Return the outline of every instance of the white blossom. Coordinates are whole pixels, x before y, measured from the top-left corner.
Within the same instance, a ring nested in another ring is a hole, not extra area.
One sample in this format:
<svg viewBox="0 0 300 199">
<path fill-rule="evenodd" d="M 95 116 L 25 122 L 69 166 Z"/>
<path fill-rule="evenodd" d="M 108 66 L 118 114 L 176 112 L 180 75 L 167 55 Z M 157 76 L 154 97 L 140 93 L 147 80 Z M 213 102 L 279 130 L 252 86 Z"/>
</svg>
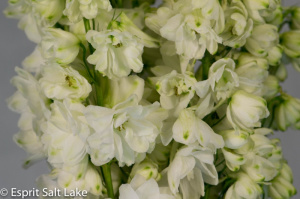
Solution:
<svg viewBox="0 0 300 199">
<path fill-rule="evenodd" d="M 59 64 L 53 63 L 54 64 L 49 64 L 43 67 L 42 73 L 42 77 L 39 82 L 43 91 L 48 98 L 60 100 L 64 99 L 69 98 L 76 100 L 82 100 L 88 97 L 89 94 L 92 90 L 91 86 L 87 80 L 83 77 L 74 69 L 70 66 L 60 66 Z"/>
<path fill-rule="evenodd" d="M 235 92 L 232 97 L 229 103 L 229 105 L 227 109 L 227 117 L 232 126 L 236 129 L 248 130 L 251 131 L 251 128 L 255 127 L 259 127 L 262 125 L 261 124 L 260 120 L 267 117 L 269 114 L 269 112 L 266 105 L 266 101 L 262 98 L 245 92 L 245 91 L 240 90 L 236 92 Z"/>
<path fill-rule="evenodd" d="M 60 29 L 52 28 L 47 28 L 45 34 L 42 38 L 42 40 L 39 46 L 43 57 L 48 60 L 55 60 L 57 63 L 62 64 L 68 64 L 74 61 L 79 52 L 79 50 L 80 40 L 73 34 L 69 32 Z"/>
<path fill-rule="evenodd" d="M 92 64 L 96 65 L 96 69 L 104 75 L 109 77 L 110 79 L 114 79 L 126 76 L 128 76 L 131 71 L 138 73 L 142 71 L 143 65 L 141 55 L 143 51 L 143 45 L 136 40 L 133 35 L 128 32 L 121 32 L 117 30 L 108 30 L 99 32 L 95 31 L 89 31 L 86 36 L 87 40 L 91 43 L 96 50 L 93 54 L 88 57 L 88 62 Z"/>
</svg>

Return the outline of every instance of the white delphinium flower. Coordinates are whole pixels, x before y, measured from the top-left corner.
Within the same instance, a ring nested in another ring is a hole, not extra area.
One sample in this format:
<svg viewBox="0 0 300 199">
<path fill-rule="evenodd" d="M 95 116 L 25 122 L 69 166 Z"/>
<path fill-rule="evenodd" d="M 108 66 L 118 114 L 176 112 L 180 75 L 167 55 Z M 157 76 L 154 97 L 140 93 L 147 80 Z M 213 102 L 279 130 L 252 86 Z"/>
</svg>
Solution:
<svg viewBox="0 0 300 199">
<path fill-rule="evenodd" d="M 18 27 L 24 31 L 29 40 L 30 40 L 36 43 L 39 43 L 41 39 L 41 35 L 39 31 L 40 31 L 38 27 L 40 25 L 40 21 L 38 21 L 37 17 L 33 16 L 31 12 L 32 8 L 27 0 L 21 0 L 19 1 L 10 1 L 8 7 L 4 12 L 7 17 L 15 18 L 20 19 L 19 24 L 18 22 Z"/>
<path fill-rule="evenodd" d="M 225 197 L 225 199 L 239 199 L 243 198 L 252 199 L 258 199 L 263 192 L 262 188 L 255 182 L 246 174 L 242 172 L 239 172 L 236 177 L 237 179 L 237 181 L 232 185 L 230 187 L 227 191 Z"/>
<path fill-rule="evenodd" d="M 149 3 L 147 2 L 143 3 L 138 7 L 134 7 L 133 9 L 122 9 L 122 12 L 124 12 L 128 18 L 132 20 L 132 21 L 138 28 L 142 30 L 144 27 L 145 29 L 145 14 L 151 9 Z"/>
<path fill-rule="evenodd" d="M 253 94 L 261 96 L 262 95 L 263 87 L 263 83 L 266 79 L 268 76 L 268 69 L 269 67 L 268 62 L 265 58 L 261 58 L 253 56 L 250 54 L 246 53 L 242 53 L 239 57 L 238 59 L 238 63 L 235 71 L 238 76 L 239 80 L 239 88 Z"/>
<path fill-rule="evenodd" d="M 52 1 L 44 0 L 38 0 L 36 1 L 28 1 L 32 7 L 32 10 L 35 15 L 36 13 L 38 17 L 41 17 L 43 22 L 47 24 L 47 27 L 54 26 L 61 18 L 63 14 L 63 10 L 65 7 L 65 1 L 59 0 L 50 0 Z"/>
<path fill-rule="evenodd" d="M 245 164 L 242 165 L 241 168 L 244 172 L 248 174 L 251 179 L 257 182 L 267 182 L 273 179 L 278 173 L 278 164 L 282 159 L 282 153 L 280 147 L 278 147 L 276 142 L 274 142 L 265 136 L 273 131 L 269 129 L 260 128 L 262 129 L 256 129 L 253 135 L 250 135 L 250 141 L 237 150 L 240 154 L 243 154 L 246 160 Z"/>
<path fill-rule="evenodd" d="M 154 163 L 151 159 L 146 159 L 140 163 L 136 163 L 133 167 L 130 174 L 129 178 L 129 182 L 135 177 L 133 176 L 139 175 L 143 176 L 146 180 L 153 179 L 157 181 L 159 181 L 161 178 L 161 174 L 160 174 L 158 165 Z"/>
<path fill-rule="evenodd" d="M 63 12 L 69 19 L 71 22 L 75 23 L 80 21 L 83 17 L 88 19 L 92 19 L 96 17 L 99 12 L 109 12 L 112 8 L 112 7 L 109 0 L 67 0 L 66 2 L 66 6 Z"/>
<path fill-rule="evenodd" d="M 278 13 L 277 10 L 281 10 L 281 1 L 279 0 L 253 0 L 255 1 L 249 0 L 243 0 L 243 2 L 248 10 L 250 17 L 255 21 L 253 22 L 261 24 L 266 23 L 270 23 L 275 25 L 279 25 L 283 19 L 282 14 L 282 10 L 281 13 Z"/>
<path fill-rule="evenodd" d="M 40 48 L 41 53 L 44 58 L 49 60 L 53 60 L 60 64 L 68 64 L 74 61 L 79 52 L 80 46 L 80 40 L 73 34 L 69 32 L 60 29 L 52 28 L 47 28 L 46 31 L 45 36 L 43 36 L 42 40 L 39 46 Z"/>
<path fill-rule="evenodd" d="M 280 45 L 276 45 L 278 46 L 273 47 L 268 53 L 267 59 L 270 65 L 275 66 L 279 65 L 281 62 L 281 61 L 283 54 L 283 47 Z"/>
<path fill-rule="evenodd" d="M 11 0 L 8 7 L 5 11 L 6 16 L 15 18 L 20 19 L 18 26 L 25 31 L 26 34 L 29 39 L 34 42 L 39 43 L 41 39 L 41 27 L 50 27 L 56 24 L 60 20 L 62 16 L 62 12 L 65 6 L 65 2 L 60 0 L 55 0 L 51 1 L 43 0 L 34 1 L 24 0 Z"/>
<path fill-rule="evenodd" d="M 151 78 L 150 81 L 154 84 L 157 91 L 160 95 L 160 100 L 161 106 L 165 109 L 169 110 L 173 110 L 174 114 L 174 115 L 178 115 L 180 111 L 188 106 L 188 104 L 193 97 L 195 93 L 195 85 L 197 82 L 195 78 L 191 73 L 179 74 L 178 74 L 175 70 L 163 76 L 159 77 Z"/>
<path fill-rule="evenodd" d="M 236 171 L 239 170 L 241 165 L 245 164 L 245 159 L 243 155 L 239 154 L 233 150 L 240 148 L 244 145 L 248 143 L 249 137 L 249 133 L 245 131 L 240 131 L 238 135 L 235 131 L 236 130 L 226 130 L 218 132 L 223 138 L 225 143 L 225 147 L 221 149 L 224 156 L 226 162 L 226 166 L 232 171 Z"/>
<path fill-rule="evenodd" d="M 75 102 L 69 99 L 67 99 L 62 102 L 58 101 L 54 101 L 51 105 L 51 115 L 48 119 L 48 121 L 42 124 L 42 128 L 44 133 L 42 137 L 42 141 L 44 146 L 48 153 L 48 162 L 56 167 L 60 167 L 63 165 L 71 165 L 79 163 L 83 159 L 87 153 L 87 139 L 90 134 L 90 131 L 84 116 L 83 112 L 85 108 L 81 103 Z"/>
<path fill-rule="evenodd" d="M 248 51 L 255 56 L 260 57 L 266 57 L 271 49 L 278 44 L 279 38 L 278 29 L 276 26 L 269 24 L 260 24 L 262 25 L 258 25 L 254 26 L 251 36 L 247 39 L 245 46 Z"/>
<path fill-rule="evenodd" d="M 152 178 L 148 180 L 142 176 L 138 174 L 131 180 L 130 184 L 124 184 L 120 186 L 119 190 L 120 194 L 119 199 L 170 199 L 175 199 L 175 197 L 171 195 L 162 193 L 161 192 L 160 188 L 155 180 Z"/>
<path fill-rule="evenodd" d="M 93 163 L 98 166 L 102 165 L 110 161 L 114 156 L 119 161 L 119 165 L 131 165 L 138 161 L 143 160 L 146 152 L 150 152 L 154 149 L 156 137 L 159 135 L 163 120 L 167 119 L 167 113 L 161 110 L 159 103 L 155 103 L 147 106 L 138 105 L 137 95 L 133 95 L 126 101 L 118 104 L 111 109 L 92 105 L 88 106 L 85 111 L 85 115 L 90 126 L 93 130 L 94 133 L 88 138 L 89 147 L 89 151 Z"/>
<path fill-rule="evenodd" d="M 300 30 L 292 30 L 284 33 L 280 36 L 281 40 L 281 43 L 283 47 L 284 51 L 285 54 L 292 58 L 299 58 L 300 56 Z"/>
<path fill-rule="evenodd" d="M 66 98 L 70 98 L 76 100 L 83 100 L 88 97 L 89 94 L 92 90 L 91 86 L 87 80 L 82 76 L 74 69 L 70 66 L 61 66 L 55 63 L 47 65 L 43 67 L 42 74 L 42 78 L 40 78 L 39 82 L 43 91 L 47 97 L 53 99 L 62 100 Z"/>
<path fill-rule="evenodd" d="M 300 7 L 295 7 L 292 12 L 292 18 L 291 25 L 291 29 L 296 30 L 300 30 Z"/>
<path fill-rule="evenodd" d="M 96 167 L 90 163 L 89 164 L 88 156 L 85 156 L 85 158 L 77 164 L 65 166 L 58 168 L 52 169 L 51 173 L 47 175 L 43 175 L 38 178 L 37 181 L 38 188 L 42 189 L 46 188 L 50 191 L 51 190 L 55 190 L 59 189 L 62 192 L 67 192 L 70 196 L 70 191 L 74 191 L 77 187 L 78 190 L 84 190 L 88 192 L 87 198 L 93 198 L 96 196 L 102 198 L 103 193 L 105 190 L 104 186 L 103 186 L 101 177 L 99 173 L 100 171 L 96 169 Z M 47 198 L 49 197 L 44 197 Z"/>
<path fill-rule="evenodd" d="M 280 89 L 281 88 L 279 82 L 278 78 L 272 75 L 269 75 L 265 81 L 264 81 L 263 85 L 263 89 L 262 96 L 266 99 L 268 100 L 271 99 L 276 96 Z"/>
<path fill-rule="evenodd" d="M 258 127 L 262 126 L 260 120 L 266 118 L 269 114 L 269 113 L 265 99 L 262 98 L 245 92 L 245 91 L 240 90 L 236 92 L 235 92 L 230 100 L 226 115 L 229 121 L 234 128 L 236 130 L 240 129 L 243 130 L 247 130 L 251 132 L 253 127 Z"/>
<path fill-rule="evenodd" d="M 20 129 L 19 133 L 14 136 L 14 141 L 29 154 L 25 162 L 26 167 L 36 160 L 45 157 L 46 153 L 43 149 L 43 146 L 41 140 L 42 132 L 40 127 L 41 123 L 45 121 L 46 117 L 50 114 L 49 107 L 50 102 L 43 93 L 37 80 L 28 72 L 19 68 L 15 68 L 18 75 L 11 79 L 11 83 L 16 87 L 18 91 L 12 96 L 7 100 L 8 105 L 10 109 L 21 114 L 20 121 L 19 119 L 18 126 Z"/>
<path fill-rule="evenodd" d="M 282 166 L 282 167 L 278 175 L 278 176 L 271 181 L 272 184 L 268 187 L 270 197 L 273 199 L 289 198 L 296 194 L 297 192 L 296 188 L 293 185 L 293 175 L 291 169 L 288 165 L 287 163 L 283 163 Z"/>
<path fill-rule="evenodd" d="M 93 31 L 89 31 L 86 36 L 87 39 L 92 45 L 96 50 L 93 54 L 88 57 L 88 62 L 95 65 L 97 70 L 110 79 L 114 79 L 126 76 L 128 76 L 132 70 L 137 73 L 141 72 L 143 68 L 143 64 L 141 56 L 143 52 L 143 45 L 136 40 L 130 32 L 123 32 L 116 30 L 106 30 L 101 32 Z"/>
<path fill-rule="evenodd" d="M 225 25 L 226 23 L 225 29 L 221 36 L 223 39 L 223 45 L 229 46 L 231 47 L 238 48 L 245 45 L 246 41 L 246 40 L 251 34 L 252 29 L 253 27 L 253 23 L 252 19 L 248 18 L 248 14 L 247 10 L 242 2 L 243 1 L 238 1 L 234 0 L 228 5 L 224 5 L 223 8 L 225 15 Z"/>
<path fill-rule="evenodd" d="M 18 76 L 13 77 L 11 81 L 11 82 L 17 89 L 17 96 L 12 98 L 8 101 L 9 104 L 12 109 L 17 111 L 20 113 L 25 112 L 23 111 L 28 112 L 28 111 L 34 116 L 35 120 L 43 120 L 49 113 L 49 109 L 48 109 L 50 102 L 43 93 L 41 88 L 36 78 L 32 76 L 33 75 L 23 69 L 16 67 L 15 71 L 17 72 Z"/>
<path fill-rule="evenodd" d="M 219 60 L 212 64 L 212 65 L 209 70 L 208 79 L 208 80 L 198 82 L 196 85 L 197 89 L 196 90 L 197 94 L 201 97 L 204 97 L 209 89 L 211 88 L 213 94 L 217 100 L 223 99 L 223 100 L 230 97 L 235 88 L 239 86 L 239 80 L 238 75 L 234 72 L 235 68 L 235 64 L 233 60 L 229 58 L 225 58 Z"/>
<path fill-rule="evenodd" d="M 181 64 L 186 65 L 190 59 L 201 59 L 203 56 L 206 49 L 212 54 L 215 54 L 218 48 L 218 43 L 222 43 L 222 39 L 217 34 L 223 30 L 224 26 L 224 13 L 218 1 L 214 0 L 201 2 L 193 1 L 192 3 L 181 0 L 176 2 L 171 2 L 169 7 L 161 7 L 158 9 L 156 14 L 149 15 L 146 19 L 146 25 L 155 32 L 170 41 L 175 42 L 177 54 L 181 56 Z"/>
<path fill-rule="evenodd" d="M 291 96 L 285 94 L 281 96 L 281 100 L 279 105 L 276 107 L 275 112 L 275 119 L 277 127 L 279 130 L 284 131 L 290 126 L 295 124 L 300 121 L 300 100 Z"/>
<path fill-rule="evenodd" d="M 204 189 L 204 183 L 214 185 L 218 185 L 218 174 L 214 164 L 214 151 L 209 148 L 205 148 L 195 143 L 188 146 L 182 148 L 177 152 L 173 161 L 172 161 L 167 169 L 168 180 L 169 186 L 171 190 L 174 195 L 179 191 L 178 187 L 183 196 L 183 199 L 198 199 L 205 194 Z"/>
<path fill-rule="evenodd" d="M 209 125 L 196 116 L 194 111 L 191 109 L 183 109 L 180 113 L 178 118 L 175 122 L 173 126 L 173 137 L 175 141 L 188 145 L 198 142 L 201 146 L 205 147 L 209 147 L 212 149 L 222 148 L 224 146 L 224 142 L 221 136 L 217 134 L 213 131 Z"/>
<path fill-rule="evenodd" d="M 33 73 L 37 75 L 41 72 L 43 65 L 44 67 L 45 62 L 38 47 L 36 47 L 32 53 L 27 57 L 26 57 L 22 63 L 24 69 L 28 71 L 29 72 Z"/>
</svg>

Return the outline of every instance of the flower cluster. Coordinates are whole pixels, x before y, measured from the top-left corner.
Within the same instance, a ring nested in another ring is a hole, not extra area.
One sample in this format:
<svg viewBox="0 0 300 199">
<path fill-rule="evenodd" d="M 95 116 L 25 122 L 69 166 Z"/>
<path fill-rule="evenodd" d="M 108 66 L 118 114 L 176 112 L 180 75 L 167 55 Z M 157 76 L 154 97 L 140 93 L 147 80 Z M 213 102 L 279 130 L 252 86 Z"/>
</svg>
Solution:
<svg viewBox="0 0 300 199">
<path fill-rule="evenodd" d="M 14 137 L 15 142 L 29 154 L 23 166 L 28 166 L 41 159 L 46 159 L 51 171 L 37 179 L 38 188 L 73 190 L 77 189 L 88 191 L 88 198 L 153 199 L 185 199 L 214 198 L 237 199 L 249 198 L 258 199 L 267 195 L 274 199 L 289 198 L 296 194 L 291 170 L 283 157 L 279 139 L 271 139 L 269 135 L 275 130 L 285 131 L 290 126 L 300 129 L 300 101 L 284 92 L 279 84 L 287 78 L 284 59 L 290 61 L 296 70 L 300 71 L 300 7 L 282 8 L 280 0 L 166 0 L 157 8 L 152 6 L 153 0 L 9 0 L 9 5 L 5 12 L 6 16 L 20 19 L 19 27 L 24 30 L 29 39 L 37 44 L 36 50 L 24 60 L 22 68 L 16 67 L 17 75 L 10 81 L 18 90 L 8 101 L 9 107 L 21 115 L 18 125 L 20 130 Z M 282 27 L 289 21 L 290 30 L 282 33 Z"/>
</svg>

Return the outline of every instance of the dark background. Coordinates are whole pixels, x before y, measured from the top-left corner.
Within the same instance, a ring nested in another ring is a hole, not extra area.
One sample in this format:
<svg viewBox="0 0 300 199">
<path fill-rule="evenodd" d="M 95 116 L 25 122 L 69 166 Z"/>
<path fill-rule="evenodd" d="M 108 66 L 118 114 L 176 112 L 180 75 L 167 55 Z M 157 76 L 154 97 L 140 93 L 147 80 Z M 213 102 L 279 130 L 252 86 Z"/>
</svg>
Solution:
<svg viewBox="0 0 300 199">
<path fill-rule="evenodd" d="M 17 28 L 17 20 L 12 19 L 8 19 L 0 12 L 0 66 L 1 70 L 0 75 L 0 188 L 10 188 L 14 187 L 20 189 L 31 189 L 35 187 L 35 179 L 40 175 L 44 173 L 49 173 L 46 162 L 44 161 L 37 163 L 25 171 L 22 167 L 23 160 L 26 158 L 26 153 L 13 142 L 12 137 L 18 130 L 17 124 L 19 115 L 10 111 L 7 107 L 5 100 L 13 94 L 15 90 L 13 86 L 10 84 L 10 80 L 15 74 L 14 70 L 15 66 L 21 66 L 22 60 L 33 51 L 35 44 L 29 41 L 26 37 L 23 31 Z M 290 129 L 286 132 L 277 132 L 274 137 L 277 137 L 281 139 L 283 151 L 284 155 L 292 169 L 294 174 L 294 183 L 299 193 L 300 189 L 300 132 L 295 130 Z M 300 74 L 291 67 L 293 66 L 288 66 L 288 79 L 283 85 L 283 89 L 293 96 L 300 98 Z M 300 2 L 298 0 L 283 0 L 283 5 L 293 5 Z M 0 10 L 3 11 L 7 5 L 7 0 L 0 0 Z M 293 198 L 300 198 L 296 196 Z"/>
</svg>

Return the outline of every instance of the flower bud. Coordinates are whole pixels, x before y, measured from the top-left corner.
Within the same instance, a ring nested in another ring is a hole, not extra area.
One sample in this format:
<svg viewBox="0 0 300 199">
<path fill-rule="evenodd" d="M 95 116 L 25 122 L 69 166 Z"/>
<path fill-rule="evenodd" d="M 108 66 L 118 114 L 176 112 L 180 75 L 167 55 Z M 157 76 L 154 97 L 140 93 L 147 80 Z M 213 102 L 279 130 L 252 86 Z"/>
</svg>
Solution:
<svg viewBox="0 0 300 199">
<path fill-rule="evenodd" d="M 278 92 L 280 88 L 279 82 L 278 78 L 272 75 L 269 75 L 265 81 L 264 80 L 263 87 L 262 95 L 266 100 L 267 98 L 267 100 L 272 98 L 275 97 Z"/>
<path fill-rule="evenodd" d="M 281 96 L 281 103 L 276 107 L 275 112 L 275 119 L 278 129 L 282 131 L 285 131 L 289 126 L 294 125 L 300 120 L 300 100 L 291 96 L 285 94 Z"/>
<path fill-rule="evenodd" d="M 292 172 L 289 166 L 285 163 L 283 163 L 281 170 L 277 177 L 270 182 L 272 183 L 269 187 L 269 193 L 272 199 L 279 199 L 286 198 L 290 198 L 297 193 L 297 191 L 295 187 L 294 187 L 292 183 L 293 181 L 292 176 Z"/>
<path fill-rule="evenodd" d="M 102 191 L 104 188 L 102 184 L 101 176 L 100 175 L 98 171 L 90 164 L 89 164 L 87 169 L 86 172 L 85 176 L 85 180 L 87 187 L 89 190 L 89 192 L 97 196 L 102 195 Z"/>
<path fill-rule="evenodd" d="M 300 58 L 300 30 L 291 30 L 293 31 L 289 31 L 282 34 L 280 38 L 281 38 L 281 43 L 283 46 L 284 51 L 286 55 L 292 58 Z"/>
<path fill-rule="evenodd" d="M 253 95 L 241 90 L 240 90 L 236 92 L 235 92 L 232 97 L 227 108 L 227 115 L 228 119 L 231 124 L 236 130 L 238 129 L 247 130 L 251 132 L 251 128 L 255 127 L 259 127 L 262 125 L 261 124 L 260 120 L 267 117 L 269 113 L 266 102 L 263 98 Z"/>
<path fill-rule="evenodd" d="M 291 29 L 296 30 L 300 30 L 300 7 L 296 7 L 292 12 L 292 18 L 291 25 Z"/>
<path fill-rule="evenodd" d="M 278 33 L 278 29 L 276 26 L 269 24 L 261 24 L 263 25 L 258 25 L 253 28 L 252 36 L 248 38 L 245 46 L 248 51 L 252 54 L 259 57 L 263 57 L 267 56 L 269 51 L 275 46 L 278 44 L 278 40 L 279 36 Z"/>
<path fill-rule="evenodd" d="M 270 65 L 275 66 L 279 65 L 281 63 L 281 59 L 283 54 L 283 50 L 282 46 L 278 45 L 274 47 L 269 51 L 267 58 L 267 59 Z"/>
<path fill-rule="evenodd" d="M 232 185 L 230 187 L 226 193 L 225 198 L 226 199 L 231 199 L 250 198 L 259 198 L 263 191 L 261 187 L 255 182 L 246 174 L 242 172 L 238 173 L 237 181 Z"/>
<path fill-rule="evenodd" d="M 282 82 L 286 79 L 288 74 L 287 75 L 287 70 L 284 64 L 280 64 L 276 72 L 275 76 Z"/>
<path fill-rule="evenodd" d="M 262 91 L 262 85 L 268 75 L 268 62 L 267 60 L 263 58 L 259 58 L 247 53 L 242 53 L 240 57 L 238 59 L 238 63 L 237 67 L 235 71 L 239 77 L 239 88 L 240 88 L 248 92 L 248 93 L 252 93 L 257 95 L 261 95 Z"/>
<path fill-rule="evenodd" d="M 138 175 L 138 174 L 142 176 L 147 180 L 151 179 L 152 178 L 158 181 L 161 179 L 161 175 L 158 170 L 158 165 L 153 162 L 149 159 L 147 159 L 142 162 L 134 165 L 134 166 L 130 174 L 129 179 L 129 183 L 134 177 L 134 176 Z"/>
<path fill-rule="evenodd" d="M 41 44 L 40 42 L 40 47 L 42 55 L 45 59 L 54 59 L 57 63 L 62 64 L 68 64 L 74 61 L 79 52 L 79 47 L 80 41 L 76 36 L 69 32 L 64 31 L 60 29 L 50 28 L 48 28 L 46 34 L 47 35 L 42 38 Z"/>
</svg>

